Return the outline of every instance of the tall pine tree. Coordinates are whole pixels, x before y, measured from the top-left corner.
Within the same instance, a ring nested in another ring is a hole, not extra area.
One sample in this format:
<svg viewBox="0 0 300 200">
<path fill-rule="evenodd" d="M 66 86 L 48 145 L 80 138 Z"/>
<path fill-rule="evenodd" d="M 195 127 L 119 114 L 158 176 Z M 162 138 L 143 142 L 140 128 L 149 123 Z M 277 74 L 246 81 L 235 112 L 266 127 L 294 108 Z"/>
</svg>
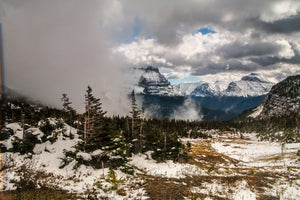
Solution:
<svg viewBox="0 0 300 200">
<path fill-rule="evenodd" d="M 131 117 L 131 136 L 133 139 L 137 138 L 138 132 L 139 118 L 140 113 L 138 109 L 138 107 L 136 103 L 135 94 L 134 89 L 131 94 L 131 113 L 130 111 Z"/>
<path fill-rule="evenodd" d="M 102 105 L 99 98 L 95 98 L 92 93 L 92 90 L 90 86 L 88 86 L 86 91 L 85 98 L 85 105 L 86 111 L 84 114 L 84 137 L 85 147 L 87 144 L 87 142 L 92 142 L 96 140 L 96 139 L 100 137 L 103 127 L 103 118 L 106 113 L 102 109 L 101 105 Z"/>
<path fill-rule="evenodd" d="M 139 110 L 136 102 L 134 89 L 131 94 L 131 108 L 132 108 L 130 112 L 131 116 L 131 136 L 133 143 L 135 152 L 141 152 L 144 144 L 143 125 L 144 121 L 144 112 L 143 110 Z"/>
</svg>

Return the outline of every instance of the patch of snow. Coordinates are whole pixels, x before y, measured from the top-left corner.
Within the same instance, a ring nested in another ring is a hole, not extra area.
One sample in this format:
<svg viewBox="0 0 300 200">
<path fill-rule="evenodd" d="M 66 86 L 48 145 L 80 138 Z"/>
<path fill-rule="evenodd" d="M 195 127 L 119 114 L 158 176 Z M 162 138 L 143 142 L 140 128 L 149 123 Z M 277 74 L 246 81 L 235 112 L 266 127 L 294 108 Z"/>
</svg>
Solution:
<svg viewBox="0 0 300 200">
<path fill-rule="evenodd" d="M 281 188 L 280 189 L 281 191 L 279 192 L 280 196 L 280 199 L 293 200 L 299 200 L 300 198 L 300 189 L 299 185 L 293 185 L 289 184 L 289 185 L 284 186 Z"/>
<path fill-rule="evenodd" d="M 17 123 L 9 123 L 11 124 L 7 124 L 6 127 L 13 130 L 14 134 L 14 136 L 15 136 L 20 139 L 23 139 L 23 130 L 19 124 Z"/>
<path fill-rule="evenodd" d="M 80 156 L 83 160 L 88 161 L 92 160 L 92 156 L 88 153 L 84 152 L 78 152 L 76 155 L 77 158 L 80 158 Z"/>
<path fill-rule="evenodd" d="M 206 174 L 201 169 L 194 165 L 187 164 L 175 163 L 174 162 L 169 160 L 165 162 L 159 163 L 156 161 L 151 159 L 147 159 L 147 156 L 143 154 L 137 154 L 139 155 L 134 155 L 129 163 L 130 164 L 134 166 L 135 166 L 141 170 L 145 171 L 148 175 L 159 176 L 171 178 L 183 178 L 189 175 L 201 175 Z"/>
<path fill-rule="evenodd" d="M 48 149 L 51 145 L 50 141 L 46 141 L 45 143 L 40 144 L 36 144 L 33 150 L 34 154 L 40 154 L 44 152 L 46 149 L 46 151 L 50 151 L 50 149 Z"/>
<path fill-rule="evenodd" d="M 239 185 L 238 183 L 238 187 L 236 191 L 233 196 L 233 199 L 236 200 L 256 200 L 256 194 L 250 190 L 247 186 L 247 183 L 244 179 Z"/>
<path fill-rule="evenodd" d="M 94 151 L 90 154 L 93 156 L 99 155 L 103 153 L 104 151 L 100 149 Z"/>
<path fill-rule="evenodd" d="M 263 106 L 261 105 L 256 108 L 255 109 L 253 113 L 248 116 L 254 118 L 258 117 L 263 110 Z"/>
<path fill-rule="evenodd" d="M 221 153 L 245 163 L 242 164 L 250 167 L 257 166 L 255 167 L 272 166 L 283 166 L 288 164 L 290 166 L 296 166 L 296 157 L 289 157 L 291 156 L 283 157 L 286 153 L 290 154 L 292 153 L 296 154 L 296 153 L 300 147 L 300 143 L 296 143 L 286 144 L 285 145 L 282 153 L 282 146 L 280 143 L 276 143 L 256 141 L 239 142 L 239 140 L 227 140 L 229 141 L 217 142 L 213 142 L 212 147 L 219 153 Z M 275 159 L 279 157 L 281 159 Z"/>
<path fill-rule="evenodd" d="M 22 130 L 21 126 L 17 123 L 9 123 L 11 124 L 7 124 L 6 127 L 12 129 L 14 132 Z"/>
</svg>

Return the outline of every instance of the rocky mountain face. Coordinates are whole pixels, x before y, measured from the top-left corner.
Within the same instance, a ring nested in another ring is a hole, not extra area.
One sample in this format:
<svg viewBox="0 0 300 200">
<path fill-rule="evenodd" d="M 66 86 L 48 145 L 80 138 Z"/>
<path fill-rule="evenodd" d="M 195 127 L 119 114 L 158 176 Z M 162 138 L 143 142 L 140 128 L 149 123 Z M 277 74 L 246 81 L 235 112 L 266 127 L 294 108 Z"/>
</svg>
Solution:
<svg viewBox="0 0 300 200">
<path fill-rule="evenodd" d="M 149 67 L 138 69 L 143 71 L 135 88 L 136 93 L 141 97 L 140 100 L 142 105 L 151 116 L 160 117 L 173 117 L 173 113 L 180 113 L 175 109 L 182 108 L 187 99 L 192 100 L 194 107 L 202 118 L 206 120 L 228 120 L 238 115 L 245 110 L 258 106 L 263 100 L 265 95 L 272 87 L 273 83 L 266 81 L 256 73 L 252 73 L 248 76 L 244 76 L 241 80 L 228 83 L 219 80 L 214 83 L 210 83 L 203 81 L 195 83 L 182 83 L 177 86 L 172 86 L 165 77 L 160 73 L 158 68 L 149 66 Z M 223 116 L 219 116 L 221 112 Z"/>
<path fill-rule="evenodd" d="M 175 89 L 165 77 L 159 72 L 158 68 L 150 66 L 146 67 L 148 68 L 140 68 L 140 70 L 144 71 L 139 80 L 138 83 L 137 87 L 143 88 L 137 91 L 141 91 L 145 94 L 154 95 L 162 95 L 173 96 L 178 94 L 175 90 Z"/>
<path fill-rule="evenodd" d="M 289 115 L 292 113 L 296 113 L 300 116 L 300 75 L 295 75 L 297 76 L 291 76 L 273 86 L 271 90 L 267 95 L 259 109 L 256 109 L 256 117 L 254 114 L 254 117 L 263 118 L 267 118 L 277 116 Z"/>
</svg>

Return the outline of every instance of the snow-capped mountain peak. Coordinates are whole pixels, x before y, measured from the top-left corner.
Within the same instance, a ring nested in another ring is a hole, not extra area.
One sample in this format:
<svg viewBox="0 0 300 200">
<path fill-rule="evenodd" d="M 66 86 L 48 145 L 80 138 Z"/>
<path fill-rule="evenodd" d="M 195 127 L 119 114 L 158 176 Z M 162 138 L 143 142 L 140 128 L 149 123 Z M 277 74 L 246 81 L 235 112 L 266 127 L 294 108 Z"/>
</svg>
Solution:
<svg viewBox="0 0 300 200">
<path fill-rule="evenodd" d="M 250 73 L 252 74 L 242 77 L 241 81 L 236 81 L 229 83 L 227 89 L 223 91 L 223 95 L 228 96 L 236 96 L 245 97 L 250 96 L 248 97 L 255 96 L 259 96 L 267 94 L 270 90 L 273 85 L 273 83 L 266 81 L 256 73 Z"/>
<path fill-rule="evenodd" d="M 253 73 L 255 72 L 249 74 L 249 75 L 242 77 L 241 81 L 242 80 L 244 81 L 257 82 L 262 82 L 266 83 L 268 81 L 264 81 L 262 77 L 257 73 Z"/>
<path fill-rule="evenodd" d="M 139 79 L 138 83 L 134 88 L 137 93 L 143 93 L 153 95 L 159 95 L 170 96 L 179 95 L 178 90 L 176 87 L 172 86 L 168 80 L 160 73 L 158 68 L 150 66 L 149 66 L 145 68 L 140 68 L 138 69 L 143 71 L 143 72 Z"/>
<path fill-rule="evenodd" d="M 207 83 L 204 83 L 200 85 L 201 86 L 196 87 L 194 91 L 189 95 L 199 97 L 214 96 L 218 96 L 220 92 L 214 88 L 211 84 Z"/>
<path fill-rule="evenodd" d="M 150 66 L 141 70 L 144 70 L 144 72 L 140 78 L 139 81 L 138 85 L 144 87 L 151 86 L 169 86 L 170 84 L 170 82 L 159 72 L 158 68 Z"/>
</svg>

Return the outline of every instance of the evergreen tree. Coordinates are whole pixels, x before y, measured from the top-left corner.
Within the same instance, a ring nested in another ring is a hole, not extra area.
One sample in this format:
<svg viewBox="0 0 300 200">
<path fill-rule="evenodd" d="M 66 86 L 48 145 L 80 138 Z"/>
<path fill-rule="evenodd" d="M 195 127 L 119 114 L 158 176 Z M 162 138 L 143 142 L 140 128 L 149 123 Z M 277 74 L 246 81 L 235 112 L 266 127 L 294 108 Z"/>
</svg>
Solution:
<svg viewBox="0 0 300 200">
<path fill-rule="evenodd" d="M 92 123 L 91 110 L 93 97 L 92 92 L 92 90 L 90 86 L 88 86 L 86 91 L 85 98 L 85 110 L 86 110 L 84 114 L 84 142 L 85 146 L 87 145 L 87 141 L 91 134 L 92 130 Z"/>
<path fill-rule="evenodd" d="M 138 130 L 138 126 L 140 118 L 139 117 L 140 113 L 138 109 L 138 107 L 136 103 L 135 94 L 134 89 L 131 94 L 131 112 L 130 110 L 131 118 L 131 134 L 132 138 L 137 138 Z"/>
<path fill-rule="evenodd" d="M 88 86 L 85 97 L 86 111 L 84 114 L 84 139 L 85 145 L 87 145 L 87 141 L 90 140 L 95 140 L 101 136 L 101 133 L 103 129 L 103 118 L 106 113 L 102 109 L 101 105 L 102 105 L 99 98 L 95 98 L 92 93 L 92 90 L 90 86 Z"/>
<path fill-rule="evenodd" d="M 61 100 L 63 104 L 63 109 L 66 113 L 67 112 L 72 109 L 70 105 L 72 102 L 70 102 L 69 98 L 66 93 L 63 93 L 62 96 Z"/>
<path fill-rule="evenodd" d="M 75 118 L 76 116 L 76 112 L 71 106 L 72 103 L 67 95 L 68 94 L 63 93 L 61 98 L 63 109 L 64 113 L 65 111 L 64 119 L 68 124 L 73 125 L 74 123 Z"/>
<path fill-rule="evenodd" d="M 141 116 L 141 110 L 139 110 L 137 105 L 136 102 L 134 89 L 131 94 L 131 106 L 132 110 L 130 111 L 131 117 L 131 136 L 133 143 L 135 152 L 140 152 L 142 148 L 142 142 L 143 138 L 142 133 L 143 130 Z"/>
</svg>

